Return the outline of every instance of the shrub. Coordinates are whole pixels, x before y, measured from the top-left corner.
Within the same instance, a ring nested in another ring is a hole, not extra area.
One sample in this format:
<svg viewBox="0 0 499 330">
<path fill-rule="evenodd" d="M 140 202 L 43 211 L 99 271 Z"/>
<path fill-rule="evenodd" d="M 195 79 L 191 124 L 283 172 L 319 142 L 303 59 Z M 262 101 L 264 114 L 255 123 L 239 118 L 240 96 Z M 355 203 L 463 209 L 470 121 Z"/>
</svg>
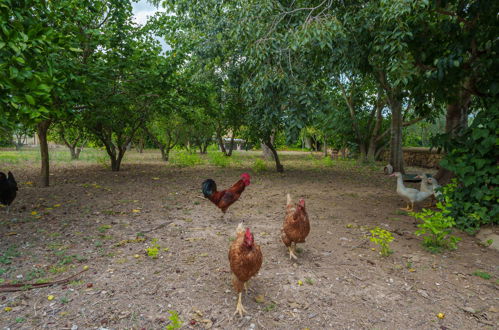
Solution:
<svg viewBox="0 0 499 330">
<path fill-rule="evenodd" d="M 393 235 L 389 231 L 382 229 L 378 227 L 373 228 L 375 229 L 370 230 L 371 235 L 370 240 L 375 243 L 379 245 L 381 249 L 380 254 L 383 256 L 387 256 L 394 252 L 391 250 L 389 245 L 392 240 L 393 242 Z"/>
<path fill-rule="evenodd" d="M 450 184 L 443 188 L 443 197 L 446 203 L 440 202 L 437 203 L 437 207 L 441 211 L 436 211 L 428 209 L 424 209 L 418 213 L 410 212 L 409 214 L 423 221 L 423 223 L 418 225 L 419 230 L 415 232 L 417 236 L 425 235 L 423 245 L 433 252 L 439 252 L 443 249 L 456 249 L 460 238 L 451 235 L 453 226 L 455 225 L 455 220 L 451 215 L 452 203 L 449 192 L 455 189 L 456 184 Z"/>
<path fill-rule="evenodd" d="M 453 202 L 451 206 L 447 205 L 448 213 L 455 221 L 457 227 L 472 233 L 476 231 L 481 225 L 492 223 L 499 224 L 499 218 L 499 177 L 497 173 L 497 160 L 499 156 L 499 148 L 497 148 L 497 131 L 499 127 L 499 105 L 496 101 L 496 104 L 490 105 L 477 114 L 469 128 L 465 129 L 459 136 L 451 140 L 447 135 L 437 137 L 434 143 L 450 151 L 440 165 L 456 174 L 458 188 L 447 192 Z"/>
</svg>

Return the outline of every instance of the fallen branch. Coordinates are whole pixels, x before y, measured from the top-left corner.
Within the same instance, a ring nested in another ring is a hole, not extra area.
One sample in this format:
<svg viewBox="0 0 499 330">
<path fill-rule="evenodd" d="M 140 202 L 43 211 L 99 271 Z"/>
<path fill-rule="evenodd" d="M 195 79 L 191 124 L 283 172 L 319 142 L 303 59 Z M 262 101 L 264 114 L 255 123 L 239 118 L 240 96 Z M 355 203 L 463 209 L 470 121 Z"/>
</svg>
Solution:
<svg viewBox="0 0 499 330">
<path fill-rule="evenodd" d="M 26 283 L 8 284 L 0 285 L 0 292 L 12 292 L 29 290 L 37 288 L 46 287 L 55 285 L 60 284 L 65 284 L 69 282 L 69 281 L 79 275 L 88 270 L 89 269 L 85 269 L 67 278 L 55 281 L 38 283 Z"/>
</svg>

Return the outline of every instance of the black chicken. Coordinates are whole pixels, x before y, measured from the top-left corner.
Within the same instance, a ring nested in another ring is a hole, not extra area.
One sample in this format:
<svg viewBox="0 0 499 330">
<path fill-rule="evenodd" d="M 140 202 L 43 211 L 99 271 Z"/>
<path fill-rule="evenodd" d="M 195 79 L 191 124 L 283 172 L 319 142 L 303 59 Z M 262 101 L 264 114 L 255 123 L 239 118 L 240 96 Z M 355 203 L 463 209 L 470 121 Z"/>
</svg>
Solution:
<svg viewBox="0 0 499 330">
<path fill-rule="evenodd" d="M 12 173 L 9 171 L 7 177 L 4 172 L 0 172 L 0 203 L 7 206 L 7 214 L 10 210 L 10 206 L 16 197 L 18 189 L 17 183 Z"/>
</svg>

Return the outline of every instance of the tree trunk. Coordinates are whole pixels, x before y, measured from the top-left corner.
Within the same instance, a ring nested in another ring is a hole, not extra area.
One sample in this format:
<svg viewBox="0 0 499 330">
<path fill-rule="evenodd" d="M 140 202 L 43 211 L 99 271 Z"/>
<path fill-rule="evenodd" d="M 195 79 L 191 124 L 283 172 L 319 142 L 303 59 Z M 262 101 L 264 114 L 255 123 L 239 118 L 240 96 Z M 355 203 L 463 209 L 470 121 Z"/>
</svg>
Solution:
<svg viewBox="0 0 499 330">
<path fill-rule="evenodd" d="M 231 156 L 233 151 L 234 145 L 235 134 L 233 131 L 230 142 L 229 149 L 225 155 L 229 157 Z"/>
<path fill-rule="evenodd" d="M 459 99 L 454 103 L 447 105 L 445 134 L 448 134 L 450 139 L 458 138 L 460 132 L 468 126 L 467 122 L 468 120 L 468 113 L 472 95 L 469 91 L 470 89 L 470 82 L 466 81 L 464 86 L 459 93 Z M 454 177 L 454 173 L 447 169 L 440 167 L 435 177 L 440 184 L 447 184 Z"/>
<path fill-rule="evenodd" d="M 41 184 L 46 187 L 49 186 L 49 154 L 48 149 L 47 132 L 51 122 L 50 120 L 45 120 L 37 124 L 37 134 L 39 139 L 41 156 Z"/>
<path fill-rule="evenodd" d="M 370 138 L 369 143 L 367 154 L 367 161 L 372 163 L 375 162 L 376 158 L 377 152 L 376 148 L 378 140 L 380 139 L 379 133 L 383 119 L 382 114 L 382 106 L 379 101 L 379 97 L 378 96 L 378 101 L 376 107 L 376 113 L 375 124 Z"/>
<path fill-rule="evenodd" d="M 167 162 L 169 159 L 169 150 L 165 147 L 160 147 L 161 155 L 163 161 Z"/>
<path fill-rule="evenodd" d="M 390 163 L 393 167 L 394 171 L 397 172 L 405 173 L 403 162 L 402 139 L 402 110 L 401 101 L 397 98 L 389 98 L 392 116 L 391 121 L 391 129 L 390 152 Z"/>
<path fill-rule="evenodd" d="M 79 150 L 78 153 L 78 155 L 76 149 L 74 146 L 70 145 L 68 147 L 70 151 L 71 156 L 71 160 L 75 160 L 78 159 L 79 154 Z"/>
<path fill-rule="evenodd" d="M 73 159 L 78 160 L 81 152 L 83 148 L 81 147 L 76 147 L 75 158 Z"/>
<path fill-rule="evenodd" d="M 226 149 L 225 148 L 224 142 L 220 132 L 217 130 L 216 134 L 220 149 L 225 156 L 227 153 Z"/>
<path fill-rule="evenodd" d="M 276 150 L 273 145 L 274 144 L 270 142 L 270 138 L 269 141 L 265 142 L 265 144 L 271 152 L 273 157 L 275 161 L 276 167 L 277 172 L 284 172 L 284 168 L 282 164 L 281 164 Z"/>
<path fill-rule="evenodd" d="M 327 137 L 325 133 L 324 135 L 324 139 L 323 137 L 324 145 L 324 157 L 327 157 L 328 156 L 327 143 Z"/>
</svg>

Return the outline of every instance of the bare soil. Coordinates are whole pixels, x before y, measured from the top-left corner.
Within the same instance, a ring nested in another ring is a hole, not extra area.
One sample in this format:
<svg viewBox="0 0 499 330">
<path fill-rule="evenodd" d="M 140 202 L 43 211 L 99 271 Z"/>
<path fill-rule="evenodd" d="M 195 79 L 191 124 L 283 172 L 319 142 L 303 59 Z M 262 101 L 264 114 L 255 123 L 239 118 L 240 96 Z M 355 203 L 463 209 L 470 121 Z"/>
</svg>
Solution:
<svg viewBox="0 0 499 330">
<path fill-rule="evenodd" d="M 0 292 L 0 328 L 17 329 L 162 329 L 171 324 L 169 311 L 177 311 L 184 328 L 261 329 L 491 329 L 499 326 L 499 253 L 478 244 L 477 239 L 464 233 L 457 233 L 462 239 L 457 250 L 434 255 L 423 248 L 422 238 L 415 235 L 416 220 L 397 209 L 406 205 L 395 191 L 396 181 L 382 174 L 381 167 L 364 167 L 338 162 L 331 166 L 322 166 L 309 160 L 306 154 L 283 152 L 284 174 L 278 174 L 271 170 L 255 174 L 249 160 L 224 169 L 208 165 L 184 168 L 166 165 L 159 160 L 159 153 L 152 153 L 141 162 L 124 163 L 120 172 L 111 172 L 101 165 L 83 162 L 59 163 L 52 166 L 52 185 L 47 188 L 37 187 L 38 166 L 22 164 L 1 170 L 13 170 L 20 184 L 19 193 L 10 214 L 0 209 L 0 277 L 7 283 L 64 279 L 89 266 L 89 270 L 65 284 L 16 292 Z M 227 255 L 230 241 L 240 220 L 250 227 L 263 251 L 264 259 L 260 273 L 250 281 L 250 291 L 242 296 L 248 314 L 242 318 L 235 314 L 236 295 L 230 284 L 230 271 Z M 312 228 L 306 243 L 302 244 L 298 261 L 291 261 L 279 237 L 288 191 L 296 198 L 305 197 Z M 252 183 L 222 220 L 220 210 L 203 197 L 200 190 L 201 182 L 208 177 L 214 179 L 220 189 L 230 186 L 246 171 L 252 175 Z M 387 257 L 380 256 L 378 248 L 365 237 L 375 225 L 391 231 L 396 239 L 390 244 L 394 253 Z M 157 258 L 149 257 L 144 249 L 157 246 Z M 489 280 L 472 274 L 478 270 L 491 275 Z"/>
</svg>

